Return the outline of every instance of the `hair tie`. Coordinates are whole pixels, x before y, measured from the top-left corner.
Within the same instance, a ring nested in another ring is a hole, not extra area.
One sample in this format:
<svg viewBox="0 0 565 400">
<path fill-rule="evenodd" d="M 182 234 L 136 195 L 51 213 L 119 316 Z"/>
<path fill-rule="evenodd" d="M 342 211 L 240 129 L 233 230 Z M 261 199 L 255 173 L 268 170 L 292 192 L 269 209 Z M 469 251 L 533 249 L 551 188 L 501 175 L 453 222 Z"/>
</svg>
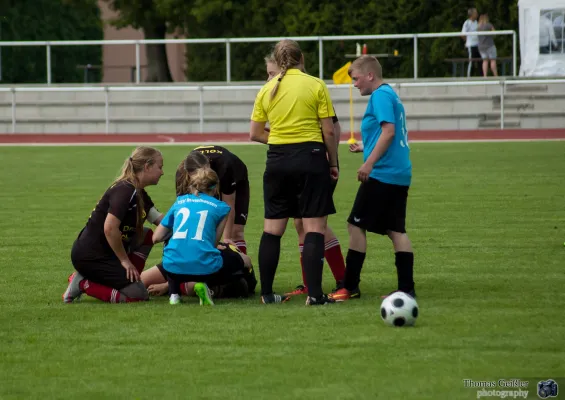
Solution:
<svg viewBox="0 0 565 400">
<path fill-rule="evenodd" d="M 133 162 L 133 158 L 131 157 L 129 157 L 129 161 L 132 162 Z"/>
<path fill-rule="evenodd" d="M 215 189 L 216 188 L 216 184 L 214 184 L 210 186 L 209 189 Z"/>
</svg>

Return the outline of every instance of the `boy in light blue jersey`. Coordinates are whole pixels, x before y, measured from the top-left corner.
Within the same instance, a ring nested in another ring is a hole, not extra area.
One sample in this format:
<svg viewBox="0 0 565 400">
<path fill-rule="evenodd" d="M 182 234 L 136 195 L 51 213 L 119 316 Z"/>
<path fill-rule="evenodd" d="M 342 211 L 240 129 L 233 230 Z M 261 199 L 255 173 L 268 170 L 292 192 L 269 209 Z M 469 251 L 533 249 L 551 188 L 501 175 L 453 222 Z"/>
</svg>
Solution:
<svg viewBox="0 0 565 400">
<path fill-rule="evenodd" d="M 200 299 L 200 304 L 206 304 L 213 305 L 212 294 L 207 285 L 222 285 L 230 283 L 245 267 L 244 258 L 239 252 L 235 252 L 228 248 L 220 250 L 218 246 L 231 208 L 222 201 L 217 199 L 219 179 L 216 173 L 207 165 L 194 172 L 187 178 L 191 182 L 187 185 L 189 194 L 180 194 L 157 228 L 153 236 L 153 243 L 168 240 L 164 248 L 162 266 L 168 282 L 171 305 L 180 303 L 181 284 L 189 282 L 197 282 L 194 286 L 194 291 Z"/>
<path fill-rule="evenodd" d="M 363 145 L 364 171 L 372 166 L 369 177 L 385 183 L 404 186 L 411 186 L 412 168 L 410 158 L 410 150 L 408 144 L 408 136 L 404 106 L 395 91 L 388 84 L 382 84 L 372 93 L 361 124 L 361 130 Z M 369 160 L 382 133 L 382 124 L 394 124 L 394 135 L 387 149 L 376 162 Z"/>
<path fill-rule="evenodd" d="M 349 74 L 362 95 L 370 97 L 361 125 L 363 145 L 353 144 L 349 147 L 352 152 L 363 152 L 364 164 L 358 169 L 357 178 L 361 183 L 348 220 L 348 229 L 350 237 L 349 250 L 346 259 L 346 270 L 344 286 L 331 295 L 334 300 L 339 301 L 360 297 L 359 285 L 361 272 L 367 249 L 366 231 L 388 236 L 392 241 L 395 251 L 395 261 L 398 279 L 398 290 L 415 296 L 413 277 L 413 268 L 414 258 L 411 243 L 406 233 L 405 224 L 408 191 L 412 177 L 412 169 L 405 112 L 402 102 L 392 88 L 383 81 L 381 65 L 376 58 L 369 56 L 361 56 L 353 62 L 349 69 Z"/>
</svg>

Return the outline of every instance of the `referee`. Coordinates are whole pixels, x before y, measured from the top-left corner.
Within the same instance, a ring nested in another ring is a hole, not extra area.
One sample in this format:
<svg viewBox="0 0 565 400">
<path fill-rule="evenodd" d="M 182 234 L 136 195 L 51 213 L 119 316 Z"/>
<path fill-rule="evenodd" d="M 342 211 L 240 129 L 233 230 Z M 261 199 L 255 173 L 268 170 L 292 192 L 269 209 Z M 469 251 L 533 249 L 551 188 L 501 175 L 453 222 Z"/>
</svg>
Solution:
<svg viewBox="0 0 565 400">
<path fill-rule="evenodd" d="M 327 87 L 323 81 L 302 72 L 299 67 L 305 63 L 299 44 L 291 40 L 282 40 L 276 44 L 273 54 L 280 73 L 262 87 L 256 98 L 251 118 L 250 139 L 269 145 L 263 182 L 265 217 L 263 234 L 260 243 L 258 259 L 261 285 L 261 298 L 263 303 L 283 303 L 289 297 L 273 293 L 273 283 L 280 256 L 280 242 L 289 218 L 302 218 L 305 234 L 303 253 L 303 261 L 308 289 L 307 305 L 323 305 L 334 301 L 324 294 L 321 286 L 324 254 L 324 235 L 327 224 L 327 216 L 336 213 L 332 197 L 332 180 L 338 180 L 337 151 L 332 118 L 335 114 Z M 264 131 L 267 121 L 270 125 L 270 132 Z"/>
</svg>

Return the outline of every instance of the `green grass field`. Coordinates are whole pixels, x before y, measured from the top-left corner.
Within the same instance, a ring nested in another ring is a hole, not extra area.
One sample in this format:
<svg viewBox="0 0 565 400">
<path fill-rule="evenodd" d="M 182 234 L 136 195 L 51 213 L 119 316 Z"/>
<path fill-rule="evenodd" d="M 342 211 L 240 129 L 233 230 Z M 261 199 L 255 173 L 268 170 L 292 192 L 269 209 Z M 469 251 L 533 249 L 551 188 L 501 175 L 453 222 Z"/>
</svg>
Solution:
<svg viewBox="0 0 565 400">
<path fill-rule="evenodd" d="M 380 295 L 395 289 L 396 277 L 392 247 L 388 238 L 369 236 L 369 251 L 362 275 L 362 299 L 325 307 L 305 307 L 303 296 L 283 305 L 264 306 L 256 299 L 218 302 L 215 308 L 201 308 L 196 301 L 172 308 L 165 297 L 141 304 L 105 304 L 89 297 L 77 304 L 64 305 L 61 298 L 71 272 L 70 247 L 100 197 L 133 147 L 2 147 L 0 242 L 0 399 L 293 399 L 474 399 L 477 389 L 463 388 L 463 379 L 565 378 L 565 311 L 565 246 L 565 142 L 534 143 L 412 144 L 414 177 L 409 199 L 407 227 L 415 249 L 415 277 L 421 314 L 415 328 L 387 328 L 379 316 Z M 255 262 L 262 225 L 262 179 L 266 148 L 257 146 L 235 146 L 231 149 L 247 163 L 250 172 L 252 200 L 246 233 L 250 254 Z M 358 184 L 354 178 L 362 159 L 341 149 L 341 176 L 335 195 L 337 212 L 329 221 L 347 253 L 346 221 Z M 283 244 L 275 290 L 281 293 L 301 283 L 296 233 L 290 223 Z M 165 212 L 174 199 L 174 169 L 190 148 L 162 146 L 166 173 L 160 184 L 147 190 L 159 208 Z M 335 286 L 328 268 L 324 269 L 326 291 Z M 158 262 L 162 247 L 154 248 L 147 266 Z M 530 381 L 528 398 L 535 398 L 536 382 Z"/>
</svg>

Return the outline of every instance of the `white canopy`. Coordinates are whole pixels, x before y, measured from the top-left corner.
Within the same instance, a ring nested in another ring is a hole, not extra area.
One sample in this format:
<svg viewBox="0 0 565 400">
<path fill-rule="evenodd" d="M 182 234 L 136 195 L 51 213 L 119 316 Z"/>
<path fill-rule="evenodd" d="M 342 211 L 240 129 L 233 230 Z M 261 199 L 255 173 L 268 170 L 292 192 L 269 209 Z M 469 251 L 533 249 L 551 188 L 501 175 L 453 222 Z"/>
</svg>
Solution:
<svg viewBox="0 0 565 400">
<path fill-rule="evenodd" d="M 565 0 L 518 0 L 519 12 L 519 31 L 521 60 L 520 71 L 520 76 L 565 76 Z"/>
</svg>

